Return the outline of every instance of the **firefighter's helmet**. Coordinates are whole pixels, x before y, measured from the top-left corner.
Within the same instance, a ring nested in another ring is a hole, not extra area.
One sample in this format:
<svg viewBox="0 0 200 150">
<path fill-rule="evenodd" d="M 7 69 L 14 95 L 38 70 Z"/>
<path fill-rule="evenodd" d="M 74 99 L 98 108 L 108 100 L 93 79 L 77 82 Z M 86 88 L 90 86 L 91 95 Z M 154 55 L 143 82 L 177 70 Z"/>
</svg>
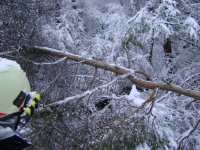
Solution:
<svg viewBox="0 0 200 150">
<path fill-rule="evenodd" d="M 9 60 L 4 58 L 0 58 L 0 113 L 3 114 L 10 114 L 18 111 L 19 108 L 15 105 L 13 104 L 14 100 L 18 97 L 21 91 L 26 92 L 30 92 L 30 85 L 25 73 L 15 61 Z"/>
</svg>

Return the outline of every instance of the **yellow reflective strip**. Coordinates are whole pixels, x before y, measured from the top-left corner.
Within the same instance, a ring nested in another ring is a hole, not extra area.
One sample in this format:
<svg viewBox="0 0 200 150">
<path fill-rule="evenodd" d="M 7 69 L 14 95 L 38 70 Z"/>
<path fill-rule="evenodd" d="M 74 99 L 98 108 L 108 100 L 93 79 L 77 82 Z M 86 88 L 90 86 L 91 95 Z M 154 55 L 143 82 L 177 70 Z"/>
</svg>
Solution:
<svg viewBox="0 0 200 150">
<path fill-rule="evenodd" d="M 36 93 L 35 96 L 36 97 L 38 101 L 42 98 L 41 97 L 39 93 Z"/>
<path fill-rule="evenodd" d="M 35 109 L 36 106 L 36 102 L 34 101 L 32 101 L 31 104 Z"/>
<path fill-rule="evenodd" d="M 31 116 L 31 109 L 29 107 L 25 109 L 25 113 L 27 116 Z"/>
</svg>

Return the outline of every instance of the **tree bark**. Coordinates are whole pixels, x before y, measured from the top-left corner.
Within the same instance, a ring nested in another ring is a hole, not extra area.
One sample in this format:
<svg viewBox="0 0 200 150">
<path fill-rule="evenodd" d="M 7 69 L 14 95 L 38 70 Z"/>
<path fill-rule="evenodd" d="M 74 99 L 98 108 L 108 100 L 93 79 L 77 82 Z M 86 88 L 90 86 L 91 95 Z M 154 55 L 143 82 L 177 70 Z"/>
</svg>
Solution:
<svg viewBox="0 0 200 150">
<path fill-rule="evenodd" d="M 130 74 L 132 71 L 134 74 L 134 71 L 129 69 L 114 65 L 108 64 L 104 62 L 88 58 L 83 57 L 79 55 L 75 55 L 70 53 L 57 50 L 51 48 L 35 46 L 31 49 L 38 52 L 41 52 L 53 55 L 54 56 L 62 58 L 65 57 L 65 60 L 70 60 L 92 66 L 96 68 L 100 68 L 106 70 L 122 75 L 126 74 Z M 166 83 L 160 83 L 149 81 L 138 79 L 133 75 L 129 75 L 128 78 L 132 83 L 138 86 L 149 89 L 157 89 L 175 92 L 175 93 L 183 95 L 194 98 L 195 99 L 200 100 L 200 93 L 196 91 L 188 89 L 186 89 L 173 85 Z"/>
</svg>

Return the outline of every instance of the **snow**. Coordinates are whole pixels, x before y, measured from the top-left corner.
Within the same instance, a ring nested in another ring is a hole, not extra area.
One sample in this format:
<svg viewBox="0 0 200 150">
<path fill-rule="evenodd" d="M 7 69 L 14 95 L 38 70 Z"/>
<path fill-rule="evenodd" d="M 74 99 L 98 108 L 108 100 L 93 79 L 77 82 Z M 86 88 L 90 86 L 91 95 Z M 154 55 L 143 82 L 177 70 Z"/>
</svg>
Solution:
<svg viewBox="0 0 200 150">
<path fill-rule="evenodd" d="M 144 104 L 145 100 L 146 99 L 142 99 L 142 96 L 140 92 L 137 91 L 139 90 L 137 90 L 135 85 L 132 85 L 132 88 L 130 93 L 127 97 L 127 99 L 131 101 L 134 106 L 141 106 L 143 102 Z"/>
<path fill-rule="evenodd" d="M 180 15 L 180 12 L 177 8 L 176 6 L 177 2 L 173 0 L 163 0 L 162 4 L 159 6 L 158 12 L 159 14 L 159 11 L 165 11 L 166 16 L 169 17 L 176 17 L 179 13 Z"/>
<path fill-rule="evenodd" d="M 11 68 L 15 68 L 19 70 L 21 70 L 21 69 L 20 65 L 16 62 L 11 60 L 5 59 L 7 58 L 1 58 L 0 56 L 0 72 L 4 72 L 10 69 Z"/>
<path fill-rule="evenodd" d="M 30 128 L 26 127 L 22 127 L 18 126 L 17 133 L 19 134 L 23 134 L 21 135 L 28 133 L 30 133 L 32 130 Z"/>
<path fill-rule="evenodd" d="M 195 19 L 189 16 L 190 17 L 187 17 L 184 23 L 184 27 L 186 28 L 186 32 L 188 33 L 190 37 L 195 39 L 196 41 L 198 38 L 198 34 L 197 36 L 198 31 L 200 28 L 198 24 Z"/>
<path fill-rule="evenodd" d="M 138 150 L 151 150 L 151 149 L 146 143 L 144 145 L 140 145 L 135 149 Z"/>
<path fill-rule="evenodd" d="M 162 82 L 162 77 L 173 84 L 187 88 L 190 87 L 198 91 L 198 75 L 197 67 L 192 67 L 195 63 L 199 63 L 198 58 L 198 52 L 192 53 L 197 49 L 181 40 L 174 40 L 172 47 L 173 49 L 173 63 L 167 63 L 163 48 L 166 38 L 170 38 L 180 34 L 184 39 L 191 37 L 198 40 L 199 27 L 198 23 L 194 18 L 198 19 L 198 14 L 193 14 L 195 11 L 191 13 L 192 17 L 185 18 L 187 14 L 180 12 L 182 9 L 178 10 L 183 3 L 177 4 L 176 0 L 163 0 L 158 3 L 158 0 L 145 0 L 137 1 L 137 7 L 133 14 L 126 15 L 124 11 L 129 8 L 124 5 L 125 1 L 121 1 L 123 5 L 118 1 L 114 5 L 114 1 L 100 0 L 102 1 L 94 0 L 92 1 L 88 0 L 82 4 L 78 4 L 80 8 L 81 13 L 76 15 L 75 10 L 72 11 L 61 4 L 59 23 L 54 24 L 53 19 L 46 22 L 41 20 L 44 25 L 41 30 L 45 37 L 47 42 L 43 44 L 56 49 L 65 49 L 76 54 L 78 53 L 87 58 L 101 60 L 109 64 L 127 67 L 127 56 L 130 55 L 131 69 L 138 71 L 142 71 L 150 75 L 153 81 L 158 82 Z M 198 105 L 194 102 L 186 109 L 186 105 L 191 102 L 185 98 L 171 92 L 161 92 L 159 89 L 156 94 L 156 99 L 151 114 L 151 122 L 144 123 L 151 129 L 152 127 L 158 134 L 160 138 L 168 141 L 167 145 L 173 147 L 177 147 L 177 142 L 188 134 L 190 128 L 199 117 Z M 66 75 L 67 79 L 74 77 L 74 84 L 66 83 L 68 87 L 73 87 L 68 91 L 71 97 L 67 97 L 65 101 L 73 100 L 86 95 L 87 96 L 92 93 L 84 93 L 79 91 L 88 84 L 93 77 L 93 71 L 86 72 L 83 67 L 79 67 L 76 77 L 72 72 Z M 134 84 L 129 95 L 116 97 L 123 101 L 125 96 L 129 100 L 131 104 L 138 107 L 147 100 L 148 95 L 151 91 L 140 93 Z M 109 82 L 111 75 L 98 69 L 97 77 L 93 83 L 92 87 L 96 87 Z M 97 92 L 95 90 L 91 96 L 99 96 L 101 91 L 109 95 L 114 91 L 117 91 L 118 86 L 121 87 L 121 80 L 120 84 L 116 83 L 112 86 L 101 88 Z M 54 99 L 60 93 L 65 96 L 65 88 L 62 90 L 55 85 L 55 89 L 52 90 L 51 99 Z M 149 63 L 150 45 L 153 41 L 153 51 L 151 63 Z M 50 86 L 45 86 L 39 82 L 35 82 L 39 85 L 38 90 L 41 86 L 44 92 Z M 169 75 L 171 65 L 176 68 L 173 75 Z M 140 146 L 136 149 L 148 149 L 148 145 L 145 144 Z M 127 41 L 131 34 L 138 38 L 131 41 Z M 126 47 L 126 42 L 131 45 L 127 52 L 122 49 Z M 101 110 L 97 115 L 92 111 L 93 115 L 99 117 L 104 115 Z M 129 111 L 123 111 L 127 107 L 115 111 L 119 113 L 125 113 Z M 60 71 L 61 81 L 64 81 L 65 75 Z M 48 85 L 48 75 L 42 83 Z M 138 48 L 137 41 L 142 44 L 143 49 Z M 114 122 L 117 126 L 121 120 L 117 119 Z M 113 100 L 112 104 L 122 105 Z M 138 117 L 144 113 L 137 113 Z M 44 73 L 42 68 L 39 74 Z M 141 74 L 136 74 L 140 77 L 143 78 Z M 108 5 L 104 2 L 113 3 Z M 132 3 L 136 2 L 135 0 L 131 0 Z M 72 56 L 80 57 L 77 54 Z M 152 135 L 147 135 L 148 139 Z M 198 142 L 199 137 L 195 138 Z M 148 6 L 144 4 L 149 2 Z M 0 70 L 3 68 L 0 64 Z M 190 137 L 194 138 L 195 134 Z M 127 104 L 129 109 L 129 103 L 125 103 Z M 147 96 L 144 98 L 144 93 Z M 105 110 L 110 112 L 110 109 Z M 113 109 L 111 113 L 116 110 Z M 186 48 L 182 49 L 185 45 Z"/>
</svg>

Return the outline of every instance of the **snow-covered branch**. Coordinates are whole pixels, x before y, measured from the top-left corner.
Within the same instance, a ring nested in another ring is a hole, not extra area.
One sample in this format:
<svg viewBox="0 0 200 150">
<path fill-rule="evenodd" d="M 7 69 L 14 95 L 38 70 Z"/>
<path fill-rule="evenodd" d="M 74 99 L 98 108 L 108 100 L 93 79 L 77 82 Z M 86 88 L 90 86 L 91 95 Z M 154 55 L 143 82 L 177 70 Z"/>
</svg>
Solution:
<svg viewBox="0 0 200 150">
<path fill-rule="evenodd" d="M 196 131 L 197 128 L 200 123 L 200 121 L 199 119 L 193 128 L 188 130 L 185 134 L 186 134 L 184 137 L 179 140 L 179 143 L 177 149 L 178 150 L 182 149 L 181 148 L 180 149 L 181 145 L 185 139 L 189 138 L 190 135 L 195 131 Z"/>
<path fill-rule="evenodd" d="M 97 86 L 97 87 L 91 90 L 88 90 L 84 92 L 81 94 L 76 95 L 74 96 L 68 97 L 63 100 L 62 100 L 55 102 L 52 103 L 47 105 L 47 107 L 57 106 L 65 104 L 70 101 L 77 99 L 82 98 L 93 93 L 94 92 L 98 90 L 100 90 L 109 86 L 118 80 L 121 79 L 128 77 L 130 74 L 131 73 L 127 74 L 115 77 L 115 78 L 106 84 L 100 85 L 102 86 Z"/>
<path fill-rule="evenodd" d="M 20 50 L 12 50 L 14 51 L 1 52 L 0 55 L 1 56 L 7 55 L 18 52 Z"/>
<path fill-rule="evenodd" d="M 179 39 L 190 44 L 200 48 L 200 45 L 199 45 L 196 43 L 190 41 L 181 37 L 178 37 Z"/>
<path fill-rule="evenodd" d="M 30 60 L 24 59 L 22 59 L 28 62 L 30 62 L 36 65 L 52 65 L 57 64 L 62 62 L 67 58 L 65 57 L 63 58 L 62 58 L 54 62 L 50 62 L 40 63 Z"/>
<path fill-rule="evenodd" d="M 46 53 L 50 54 L 57 57 L 66 58 L 65 60 L 70 60 L 83 63 L 84 64 L 92 66 L 96 68 L 100 68 L 106 70 L 122 75 L 127 74 L 131 72 L 133 73 L 134 71 L 129 69 L 114 65 L 108 64 L 104 62 L 95 60 L 93 59 L 89 59 L 79 55 L 75 55 L 68 52 L 65 52 L 57 50 L 51 48 L 35 46 L 35 47 L 32 48 L 34 51 Z M 173 85 L 165 83 L 160 83 L 154 82 L 138 79 L 132 74 L 128 76 L 128 79 L 134 84 L 141 87 L 149 89 L 157 89 L 175 92 L 175 93 L 187 96 L 196 99 L 200 100 L 200 93 L 197 91 L 186 89 Z"/>
</svg>

